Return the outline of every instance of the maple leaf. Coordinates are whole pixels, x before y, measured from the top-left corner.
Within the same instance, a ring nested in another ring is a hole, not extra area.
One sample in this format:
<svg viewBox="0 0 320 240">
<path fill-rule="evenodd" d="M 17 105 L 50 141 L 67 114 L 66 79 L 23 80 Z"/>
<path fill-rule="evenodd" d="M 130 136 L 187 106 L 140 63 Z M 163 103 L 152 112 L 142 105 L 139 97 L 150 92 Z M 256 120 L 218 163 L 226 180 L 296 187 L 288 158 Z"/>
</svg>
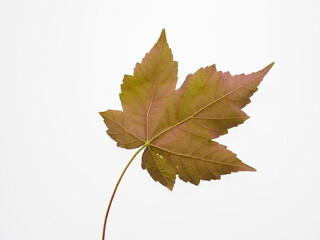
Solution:
<svg viewBox="0 0 320 240">
<path fill-rule="evenodd" d="M 255 171 L 255 169 L 245 164 L 237 158 L 235 154 L 222 145 L 212 140 L 228 132 L 228 129 L 239 125 L 249 118 L 241 109 L 250 102 L 250 98 L 256 90 L 259 84 L 271 68 L 273 63 L 259 71 L 248 75 L 242 74 L 233 76 L 228 72 L 217 71 L 215 65 L 200 69 L 193 74 L 188 75 L 182 86 L 176 90 L 177 76 L 177 62 L 173 60 L 173 56 L 166 39 L 165 30 L 163 30 L 159 39 L 150 52 L 146 54 L 141 63 L 136 64 L 133 75 L 125 75 L 121 87 L 120 97 L 123 111 L 111 110 L 100 113 L 108 127 L 107 134 L 116 141 L 118 146 L 129 149 L 141 147 L 131 160 L 141 151 L 145 148 L 142 158 L 142 168 L 147 170 L 152 178 L 172 190 L 177 176 L 184 181 L 198 185 L 201 180 L 220 179 L 221 175 L 239 171 Z"/>
</svg>

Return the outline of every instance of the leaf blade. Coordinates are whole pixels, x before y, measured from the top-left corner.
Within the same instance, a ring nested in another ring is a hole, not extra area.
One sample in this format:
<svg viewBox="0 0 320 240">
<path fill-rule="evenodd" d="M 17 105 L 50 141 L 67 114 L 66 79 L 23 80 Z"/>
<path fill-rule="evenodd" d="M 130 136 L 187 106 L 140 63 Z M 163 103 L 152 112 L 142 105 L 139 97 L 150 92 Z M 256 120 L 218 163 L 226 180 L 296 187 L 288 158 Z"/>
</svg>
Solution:
<svg viewBox="0 0 320 240">
<path fill-rule="evenodd" d="M 239 171 L 255 171 L 255 169 L 245 164 L 224 146 L 210 140 L 227 133 L 230 128 L 238 126 L 250 117 L 241 109 L 250 103 L 250 98 L 258 89 L 259 85 L 274 63 L 270 64 L 260 71 L 249 74 L 232 75 L 228 72 L 217 72 L 215 65 L 200 69 L 193 74 L 189 74 L 180 88 L 175 90 L 177 79 L 177 62 L 173 60 L 172 52 L 168 45 L 164 29 L 159 39 L 150 52 L 146 54 L 141 63 L 137 63 L 132 76 L 125 74 L 121 88 L 120 96 L 123 112 L 109 110 L 102 115 L 108 128 L 107 134 L 117 142 L 118 146 L 131 149 L 143 145 L 147 146 L 142 157 L 142 168 L 147 170 L 153 179 L 172 190 L 177 176 L 184 181 L 198 185 L 203 180 L 221 179 L 221 175 Z"/>
</svg>

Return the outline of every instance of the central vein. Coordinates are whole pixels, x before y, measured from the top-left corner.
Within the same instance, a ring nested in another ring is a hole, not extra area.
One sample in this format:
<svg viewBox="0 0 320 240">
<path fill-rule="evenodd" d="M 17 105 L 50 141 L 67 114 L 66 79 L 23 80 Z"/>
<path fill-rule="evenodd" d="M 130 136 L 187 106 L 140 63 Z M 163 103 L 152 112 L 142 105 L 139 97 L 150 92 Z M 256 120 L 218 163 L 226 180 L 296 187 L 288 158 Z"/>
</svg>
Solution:
<svg viewBox="0 0 320 240">
<path fill-rule="evenodd" d="M 146 115 L 147 119 L 146 120 L 146 128 L 147 142 L 149 138 L 149 115 L 150 111 L 153 101 L 154 98 L 155 84 L 153 86 L 151 98 L 150 104 Z"/>
</svg>

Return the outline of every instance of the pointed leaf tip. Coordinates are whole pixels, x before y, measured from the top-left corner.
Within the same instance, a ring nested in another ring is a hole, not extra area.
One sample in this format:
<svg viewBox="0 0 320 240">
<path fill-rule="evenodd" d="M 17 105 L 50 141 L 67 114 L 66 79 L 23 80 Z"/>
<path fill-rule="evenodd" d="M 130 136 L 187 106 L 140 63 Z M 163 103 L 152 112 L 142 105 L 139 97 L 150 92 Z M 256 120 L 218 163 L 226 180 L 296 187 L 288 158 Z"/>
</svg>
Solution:
<svg viewBox="0 0 320 240">
<path fill-rule="evenodd" d="M 272 68 L 275 63 L 276 62 L 273 62 L 271 63 L 266 67 L 265 68 L 266 71 L 268 71 Z"/>
<path fill-rule="evenodd" d="M 161 32 L 161 34 L 159 38 L 158 42 L 163 41 L 167 42 L 165 41 L 167 41 L 166 36 L 165 28 L 163 28 Z"/>
<path fill-rule="evenodd" d="M 173 187 L 175 186 L 171 185 L 173 186 L 165 186 L 171 191 L 173 191 Z"/>
<path fill-rule="evenodd" d="M 250 171 L 254 172 L 258 171 L 256 169 L 248 165 L 246 166 L 248 167 L 246 171 Z"/>
</svg>

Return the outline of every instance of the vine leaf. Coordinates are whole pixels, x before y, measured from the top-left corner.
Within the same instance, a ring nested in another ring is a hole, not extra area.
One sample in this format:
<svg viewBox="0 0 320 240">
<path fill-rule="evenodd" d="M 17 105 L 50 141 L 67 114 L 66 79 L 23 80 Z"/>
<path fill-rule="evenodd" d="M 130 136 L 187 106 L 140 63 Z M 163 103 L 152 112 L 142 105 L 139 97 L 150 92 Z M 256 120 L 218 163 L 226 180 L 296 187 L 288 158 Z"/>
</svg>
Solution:
<svg viewBox="0 0 320 240">
<path fill-rule="evenodd" d="M 146 146 L 142 158 L 142 168 L 147 170 L 152 178 L 172 190 L 177 176 L 184 181 L 198 185 L 201 180 L 220 179 L 221 175 L 239 171 L 255 171 L 255 169 L 245 164 L 224 146 L 212 140 L 228 132 L 228 129 L 239 125 L 249 118 L 242 109 L 249 103 L 251 97 L 264 77 L 272 67 L 274 63 L 257 72 L 248 75 L 242 74 L 233 76 L 228 72 L 217 71 L 215 65 L 200 69 L 193 74 L 188 75 L 182 86 L 176 90 L 177 76 L 177 62 L 173 60 L 173 56 L 166 39 L 165 29 L 163 29 L 159 39 L 150 52 L 146 54 L 141 63 L 136 64 L 133 75 L 125 75 L 122 83 L 120 96 L 123 111 L 111 110 L 100 113 L 108 128 L 107 132 L 110 137 L 117 142 L 117 146 L 130 149 Z"/>
</svg>

